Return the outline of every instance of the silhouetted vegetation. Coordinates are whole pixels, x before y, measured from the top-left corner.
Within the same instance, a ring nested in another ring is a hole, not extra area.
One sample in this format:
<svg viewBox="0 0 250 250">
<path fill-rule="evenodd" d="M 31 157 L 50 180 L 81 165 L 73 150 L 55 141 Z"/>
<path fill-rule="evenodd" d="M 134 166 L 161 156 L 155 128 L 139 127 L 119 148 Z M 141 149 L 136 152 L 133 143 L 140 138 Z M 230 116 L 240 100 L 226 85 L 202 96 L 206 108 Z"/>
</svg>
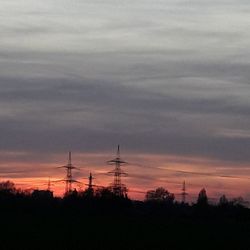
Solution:
<svg viewBox="0 0 250 250">
<path fill-rule="evenodd" d="M 81 192 L 75 190 L 61 198 L 53 197 L 53 193 L 47 190 L 24 191 L 16 189 L 13 182 L 2 182 L 0 186 L 0 218 L 1 226 L 0 249 L 75 249 L 133 249 L 203 249 L 248 249 L 250 228 L 250 212 L 242 198 L 238 198 L 230 200 L 223 196 L 219 199 L 218 205 L 210 205 L 205 189 L 202 189 L 198 196 L 197 203 L 192 205 L 176 202 L 174 195 L 162 187 L 155 190 L 151 190 L 146 193 L 145 201 L 133 201 L 125 197 L 116 196 L 110 188 L 87 189 Z"/>
<path fill-rule="evenodd" d="M 205 207 L 208 206 L 208 198 L 206 192 L 206 191 L 204 188 L 199 192 L 197 202 L 197 206 L 201 207 Z"/>
<path fill-rule="evenodd" d="M 162 187 L 160 187 L 155 190 L 151 190 L 146 193 L 146 197 L 145 201 L 150 202 L 164 203 L 169 204 L 173 204 L 175 198 L 174 194 L 170 193 Z"/>
</svg>

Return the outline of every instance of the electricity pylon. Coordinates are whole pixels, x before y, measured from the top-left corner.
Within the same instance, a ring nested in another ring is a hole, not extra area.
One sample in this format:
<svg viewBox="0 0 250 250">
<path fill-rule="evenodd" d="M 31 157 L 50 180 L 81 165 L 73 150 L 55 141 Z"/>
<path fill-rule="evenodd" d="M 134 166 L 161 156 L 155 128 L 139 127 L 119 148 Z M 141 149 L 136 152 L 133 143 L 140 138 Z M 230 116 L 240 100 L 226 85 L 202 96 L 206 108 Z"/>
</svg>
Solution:
<svg viewBox="0 0 250 250">
<path fill-rule="evenodd" d="M 93 177 L 91 171 L 90 174 L 88 178 L 89 182 L 88 183 L 88 188 L 89 190 L 93 190 Z"/>
<path fill-rule="evenodd" d="M 72 172 L 73 169 L 80 170 L 80 169 L 75 167 L 72 163 L 72 159 L 71 152 L 69 152 L 68 160 L 68 164 L 58 168 L 62 168 L 66 169 L 66 175 L 65 179 L 59 180 L 65 182 L 65 195 L 70 194 L 72 191 L 72 183 L 81 183 L 77 181 L 78 180 L 73 179 Z"/>
<path fill-rule="evenodd" d="M 123 183 L 122 185 L 121 178 L 123 176 L 127 176 L 127 172 L 126 174 L 121 168 L 121 166 L 127 164 L 127 162 L 123 161 L 120 156 L 120 146 L 118 145 L 117 151 L 116 158 L 107 162 L 108 164 L 115 165 L 115 169 L 107 173 L 109 174 L 113 174 L 114 175 L 114 179 L 112 184 L 111 187 L 112 191 L 116 196 L 125 197 L 127 193 L 127 189 L 125 185 Z"/>
<path fill-rule="evenodd" d="M 182 190 L 181 197 L 182 195 L 182 203 L 186 203 L 186 197 L 188 194 L 186 191 L 186 185 L 185 181 L 183 181 Z"/>
</svg>

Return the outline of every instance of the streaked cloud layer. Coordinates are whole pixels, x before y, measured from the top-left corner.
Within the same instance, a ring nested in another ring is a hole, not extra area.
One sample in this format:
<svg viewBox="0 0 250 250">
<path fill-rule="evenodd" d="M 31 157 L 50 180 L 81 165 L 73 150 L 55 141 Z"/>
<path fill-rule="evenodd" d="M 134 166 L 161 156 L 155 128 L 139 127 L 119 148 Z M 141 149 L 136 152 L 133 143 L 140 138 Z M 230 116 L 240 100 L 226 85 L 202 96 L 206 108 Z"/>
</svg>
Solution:
<svg viewBox="0 0 250 250">
<path fill-rule="evenodd" d="M 213 171 L 219 167 L 229 166 L 233 174 L 237 169 L 246 168 L 250 160 L 250 70 L 250 36 L 248 30 L 250 23 L 249 15 L 250 3 L 242 0 L 210 1 L 128 0 L 124 1 L 110 0 L 105 1 L 89 0 L 85 1 L 51 0 L 40 1 L 30 0 L 0 0 L 0 121 L 2 161 L 13 165 L 18 157 L 13 155 L 22 152 L 29 155 L 29 159 L 23 157 L 20 161 L 42 162 L 45 155 L 63 154 L 68 150 L 96 154 L 112 151 L 116 144 L 121 143 L 129 157 L 140 154 L 155 156 L 170 156 L 190 158 L 201 158 L 208 162 L 216 161 L 218 165 L 201 163 L 200 170 Z"/>
</svg>

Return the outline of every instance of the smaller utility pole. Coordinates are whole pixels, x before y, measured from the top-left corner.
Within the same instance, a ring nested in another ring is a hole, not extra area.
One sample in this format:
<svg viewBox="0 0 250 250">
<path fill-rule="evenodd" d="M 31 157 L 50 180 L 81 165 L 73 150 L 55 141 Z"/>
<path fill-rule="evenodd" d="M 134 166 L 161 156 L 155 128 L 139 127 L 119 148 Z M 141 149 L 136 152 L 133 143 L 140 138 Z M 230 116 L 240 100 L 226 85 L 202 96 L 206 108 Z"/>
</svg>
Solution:
<svg viewBox="0 0 250 250">
<path fill-rule="evenodd" d="M 49 176 L 47 189 L 49 191 L 51 191 L 51 183 L 50 178 Z"/>
<path fill-rule="evenodd" d="M 188 194 L 186 191 L 186 185 L 185 181 L 183 181 L 182 190 L 181 197 L 182 195 L 182 203 L 186 203 L 186 197 Z"/>
</svg>

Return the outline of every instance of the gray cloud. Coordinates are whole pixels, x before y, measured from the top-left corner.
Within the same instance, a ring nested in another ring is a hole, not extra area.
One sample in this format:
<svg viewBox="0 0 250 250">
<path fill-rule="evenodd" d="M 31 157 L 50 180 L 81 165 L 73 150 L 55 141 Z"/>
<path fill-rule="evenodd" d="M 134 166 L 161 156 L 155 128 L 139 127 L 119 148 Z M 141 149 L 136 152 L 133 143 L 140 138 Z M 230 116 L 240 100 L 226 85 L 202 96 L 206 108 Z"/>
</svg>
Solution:
<svg viewBox="0 0 250 250">
<path fill-rule="evenodd" d="M 249 149 L 250 145 L 249 136 L 244 137 L 242 134 L 249 134 L 250 110 L 249 35 L 245 32 L 249 24 L 248 12 L 250 5 L 247 1 L 210 1 L 205 3 L 200 1 L 139 1 L 128 1 L 121 3 L 113 0 L 105 1 L 44 1 L 38 4 L 32 0 L 27 1 L 1 1 L 5 11 L 0 20 L 0 112 L 1 150 L 39 152 L 64 152 L 70 148 L 75 151 L 94 152 L 107 151 L 119 142 L 130 152 L 168 154 L 203 157 L 225 161 L 247 163 L 250 159 Z M 242 131 L 240 136 L 236 136 L 238 131 Z"/>
<path fill-rule="evenodd" d="M 235 160 L 243 162 L 249 160 L 248 148 L 250 143 L 249 137 L 232 138 L 215 132 L 219 129 L 230 127 L 229 120 L 232 126 L 236 127 L 237 122 L 234 116 L 245 118 L 248 122 L 246 106 L 238 104 L 237 108 L 233 109 L 232 104 L 220 96 L 202 100 L 202 98 L 188 98 L 162 94 L 146 89 L 96 80 L 84 79 L 46 79 L 45 84 L 43 79 L 32 79 L 22 80 L 9 78 L 7 83 L 6 79 L 2 79 L 1 97 L 2 111 L 0 128 L 2 132 L 2 141 L 0 145 L 2 149 L 19 150 L 62 151 L 72 148 L 78 151 L 95 151 L 106 150 L 120 142 L 131 151 L 138 151 L 156 153 L 166 153 L 195 156 L 213 157 L 225 160 Z M 244 124 L 240 127 L 248 129 Z M 21 90 L 16 86 L 22 85 Z"/>
</svg>

